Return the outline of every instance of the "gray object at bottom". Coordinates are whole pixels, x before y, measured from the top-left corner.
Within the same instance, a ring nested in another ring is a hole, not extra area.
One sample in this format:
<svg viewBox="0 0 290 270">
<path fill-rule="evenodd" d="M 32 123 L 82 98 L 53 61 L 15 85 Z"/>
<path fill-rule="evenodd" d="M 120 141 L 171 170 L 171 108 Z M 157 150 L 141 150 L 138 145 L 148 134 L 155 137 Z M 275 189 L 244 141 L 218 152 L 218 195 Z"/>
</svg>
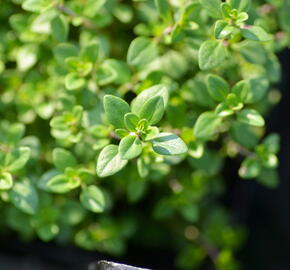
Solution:
<svg viewBox="0 0 290 270">
<path fill-rule="evenodd" d="M 151 269 L 140 268 L 127 265 L 115 263 L 113 262 L 103 261 L 99 261 L 95 263 L 90 264 L 89 270 L 149 270 Z"/>
</svg>

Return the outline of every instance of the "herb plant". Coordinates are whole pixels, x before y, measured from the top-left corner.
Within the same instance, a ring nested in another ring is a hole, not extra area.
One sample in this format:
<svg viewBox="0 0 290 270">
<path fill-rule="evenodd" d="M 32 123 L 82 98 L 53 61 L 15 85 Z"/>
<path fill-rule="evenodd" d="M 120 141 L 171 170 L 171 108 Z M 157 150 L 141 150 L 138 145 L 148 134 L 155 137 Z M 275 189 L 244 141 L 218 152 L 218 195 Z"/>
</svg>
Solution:
<svg viewBox="0 0 290 270">
<path fill-rule="evenodd" d="M 268 187 L 278 186 L 277 174 L 279 143 L 279 135 L 266 133 L 265 118 L 273 106 L 279 102 L 280 94 L 275 85 L 280 81 L 280 66 L 276 53 L 290 46 L 290 3 L 286 0 L 134 0 L 130 1 L 102 0 L 12 0 L 3 2 L 0 8 L 1 32 L 0 55 L 0 83 L 2 91 L 0 101 L 0 193 L 1 229 L 4 233 L 8 228 L 18 233 L 25 241 L 37 237 L 44 241 L 54 241 L 58 243 L 73 243 L 85 249 L 103 252 L 116 256 L 125 254 L 127 240 L 150 248 L 170 246 L 177 255 L 176 264 L 179 269 L 198 269 L 209 260 L 220 270 L 240 269 L 234 255 L 246 237 L 246 230 L 239 224 L 235 224 L 229 211 L 220 201 L 227 189 L 223 173 L 226 163 L 231 162 L 240 166 L 235 178 L 253 179 Z"/>
</svg>

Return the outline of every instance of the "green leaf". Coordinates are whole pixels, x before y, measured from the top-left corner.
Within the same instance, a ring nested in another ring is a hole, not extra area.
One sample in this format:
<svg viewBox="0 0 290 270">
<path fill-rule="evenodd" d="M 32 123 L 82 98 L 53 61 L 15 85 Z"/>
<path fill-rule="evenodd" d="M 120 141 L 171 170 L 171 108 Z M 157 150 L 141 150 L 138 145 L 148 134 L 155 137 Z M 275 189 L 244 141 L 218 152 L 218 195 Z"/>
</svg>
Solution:
<svg viewBox="0 0 290 270">
<path fill-rule="evenodd" d="M 40 227 L 36 229 L 36 232 L 39 238 L 43 241 L 51 241 L 54 237 L 58 235 L 59 231 L 59 228 L 57 224 L 53 223 L 49 224 L 45 224 Z"/>
<path fill-rule="evenodd" d="M 38 195 L 36 190 L 34 186 L 27 180 L 22 180 L 24 181 L 19 181 L 14 184 L 13 189 L 9 192 L 11 201 L 17 208 L 26 213 L 32 215 L 36 213 L 38 208 Z"/>
<path fill-rule="evenodd" d="M 146 134 L 141 137 L 145 140 L 143 141 L 148 141 L 153 139 L 158 136 L 159 132 L 159 129 L 156 127 L 148 127 L 147 131 L 146 129 Z"/>
<path fill-rule="evenodd" d="M 51 22 L 51 27 L 52 35 L 56 40 L 60 42 L 64 42 L 66 41 L 68 36 L 69 26 L 68 22 L 65 16 L 61 15 L 57 15 Z"/>
<path fill-rule="evenodd" d="M 30 158 L 31 150 L 29 147 L 20 147 L 12 151 L 12 153 L 6 156 L 6 163 L 10 172 L 13 172 L 21 169 L 25 166 L 29 159 Z"/>
<path fill-rule="evenodd" d="M 142 151 L 142 144 L 140 140 L 137 135 L 128 135 L 122 139 L 119 145 L 119 153 L 121 157 L 122 160 L 127 160 L 132 159 L 140 155 Z"/>
<path fill-rule="evenodd" d="M 219 101 L 224 101 L 230 90 L 229 84 L 222 78 L 216 75 L 210 74 L 207 78 L 207 87 L 210 95 L 214 100 Z"/>
<path fill-rule="evenodd" d="M 263 140 L 263 144 L 266 148 L 268 152 L 276 154 L 279 152 L 280 148 L 280 138 L 279 134 L 274 133 L 269 135 Z"/>
<path fill-rule="evenodd" d="M 227 55 L 227 51 L 225 47 L 222 42 L 214 40 L 209 40 L 202 43 L 202 44 L 199 50 L 198 56 L 199 66 L 201 70 L 206 70 L 214 68 L 222 64 L 224 61 Z"/>
<path fill-rule="evenodd" d="M 262 99 L 266 94 L 269 88 L 269 82 L 267 78 L 263 77 L 257 77 L 249 80 L 250 86 L 249 92 L 247 96 L 246 103 L 251 104 L 256 103 Z"/>
<path fill-rule="evenodd" d="M 70 73 L 66 75 L 65 80 L 65 85 L 68 90 L 74 90 L 82 88 L 85 84 L 86 82 L 85 78 L 81 77 L 78 75 L 74 73 Z"/>
<path fill-rule="evenodd" d="M 153 150 L 157 153 L 161 155 L 177 155 L 186 153 L 188 150 L 187 146 L 183 141 L 183 140 L 176 135 L 171 133 L 163 132 L 165 133 L 161 133 L 156 137 L 152 140 L 152 142 Z"/>
<path fill-rule="evenodd" d="M 257 135 L 255 133 L 253 127 L 249 126 L 249 125 L 238 122 L 234 122 L 231 126 L 231 134 L 234 140 L 236 141 L 240 144 L 248 148 L 252 148 L 257 145 L 258 141 Z"/>
<path fill-rule="evenodd" d="M 246 28 L 242 28 L 241 31 L 242 36 L 247 39 L 251 40 L 264 42 L 269 41 L 272 39 L 270 35 L 262 28 L 258 26 L 247 26 Z"/>
<path fill-rule="evenodd" d="M 22 4 L 22 8 L 25 10 L 32 12 L 41 12 L 48 8 L 54 4 L 54 2 L 50 0 L 25 0 Z"/>
<path fill-rule="evenodd" d="M 2 190 L 6 190 L 11 189 L 11 188 L 13 185 L 13 179 L 11 174 L 7 172 L 2 172 L 0 176 L 0 191 Z"/>
<path fill-rule="evenodd" d="M 229 0 L 229 3 L 233 9 L 236 9 L 241 12 L 242 11 L 248 11 L 251 5 L 251 0 Z"/>
<path fill-rule="evenodd" d="M 125 128 L 124 119 L 125 114 L 130 112 L 130 108 L 128 104 L 125 101 L 118 97 L 110 95 L 105 95 L 103 100 L 105 112 L 110 123 L 116 128 Z"/>
<path fill-rule="evenodd" d="M 262 169 L 259 175 L 256 180 L 261 184 L 269 188 L 276 188 L 279 184 L 279 176 L 277 170 L 273 169 L 263 168 Z"/>
<path fill-rule="evenodd" d="M 278 15 L 279 13 L 279 21 L 282 28 L 284 30 L 288 32 L 290 32 L 290 15 L 289 17 L 290 11 L 290 5 L 289 1 L 284 0 L 281 6 Z"/>
<path fill-rule="evenodd" d="M 56 193 L 66 193 L 79 186 L 80 184 L 80 179 L 75 179 L 68 176 L 64 174 L 60 174 L 53 177 L 46 182 L 46 187 L 44 188 L 48 191 Z"/>
<path fill-rule="evenodd" d="M 81 54 L 81 58 L 85 61 L 92 62 L 90 63 L 95 63 L 97 61 L 99 53 L 99 44 L 96 42 L 90 42 L 82 49 Z"/>
<path fill-rule="evenodd" d="M 82 188 L 82 191 L 80 195 L 80 200 L 83 206 L 87 209 L 95 213 L 100 213 L 104 211 L 106 205 L 105 200 L 105 198 L 102 191 L 96 186 L 91 185 L 91 186 L 86 187 Z"/>
<path fill-rule="evenodd" d="M 138 37 L 132 41 L 129 47 L 127 57 L 127 61 L 129 65 L 137 66 L 141 67 L 146 65 L 153 61 L 158 55 L 158 50 L 157 46 L 151 39 L 143 37 Z"/>
<path fill-rule="evenodd" d="M 126 160 L 122 160 L 120 155 L 118 151 L 118 146 L 114 145 L 108 145 L 102 150 L 98 158 L 96 171 L 97 170 L 98 177 L 106 177 L 114 174 L 121 170 L 124 166 L 125 167 L 128 161 Z"/>
<path fill-rule="evenodd" d="M 172 21 L 172 17 L 170 7 L 170 5 L 168 1 L 160 0 L 154 0 L 156 6 L 161 18 L 167 23 L 173 22 Z"/>
<path fill-rule="evenodd" d="M 31 68 L 33 66 L 34 66 L 37 61 L 37 58 L 38 48 L 36 45 L 32 44 L 28 44 L 21 47 L 18 51 L 16 59 L 18 69 L 22 72 L 24 72 Z"/>
<path fill-rule="evenodd" d="M 243 80 L 238 82 L 233 86 L 232 91 L 242 102 L 246 101 L 248 95 L 250 91 L 250 86 L 251 88 L 249 81 Z"/>
<path fill-rule="evenodd" d="M 265 122 L 263 118 L 256 110 L 252 109 L 245 109 L 240 112 L 238 112 L 237 117 L 237 118 L 239 122 L 254 126 L 260 127 L 264 126 Z"/>
<path fill-rule="evenodd" d="M 128 135 L 129 133 L 129 131 L 125 129 L 116 129 L 115 131 L 116 135 L 120 138 L 122 138 Z"/>
<path fill-rule="evenodd" d="M 61 170 L 59 171 L 63 171 L 68 167 L 75 167 L 77 164 L 77 162 L 74 156 L 68 151 L 64 149 L 60 148 L 55 148 L 52 153 L 52 158 L 53 162 L 57 169 Z"/>
<path fill-rule="evenodd" d="M 150 99 L 154 97 L 158 96 L 162 97 L 164 106 L 164 108 L 166 108 L 168 101 L 169 96 L 169 92 L 167 86 L 160 84 L 153 86 L 143 91 L 133 100 L 131 104 L 132 112 L 133 112 L 138 115 L 140 114 L 142 106 Z"/>
<path fill-rule="evenodd" d="M 223 20 L 219 20 L 215 23 L 214 34 L 216 39 L 223 39 L 230 35 L 232 33 L 235 28 L 233 26 L 229 25 L 229 23 Z"/>
<path fill-rule="evenodd" d="M 147 119 L 149 124 L 149 125 L 153 125 L 157 123 L 161 120 L 165 110 L 164 105 L 163 98 L 159 96 L 156 96 L 146 101 L 142 107 L 140 112 L 139 117 L 142 119 Z"/>
<path fill-rule="evenodd" d="M 130 131 L 136 131 L 136 128 L 138 123 L 140 119 L 136 114 L 132 113 L 127 113 L 126 115 L 125 113 L 124 120 L 126 128 Z"/>
<path fill-rule="evenodd" d="M 216 115 L 215 113 L 211 112 L 203 112 L 198 118 L 195 124 L 194 129 L 194 135 L 198 138 L 205 140 L 206 140 L 212 137 L 217 130 L 218 126 L 220 126 L 222 121 L 222 118 Z"/>
<path fill-rule="evenodd" d="M 261 170 L 261 166 L 259 161 L 255 158 L 246 158 L 242 163 L 240 169 L 239 168 L 239 173 L 240 177 L 245 178 L 245 179 L 254 178 L 258 176 Z"/>
<path fill-rule="evenodd" d="M 220 0 L 199 0 L 201 4 L 206 10 L 211 17 L 216 18 L 221 18 L 222 15 L 221 12 L 220 8 L 221 2 Z"/>
</svg>

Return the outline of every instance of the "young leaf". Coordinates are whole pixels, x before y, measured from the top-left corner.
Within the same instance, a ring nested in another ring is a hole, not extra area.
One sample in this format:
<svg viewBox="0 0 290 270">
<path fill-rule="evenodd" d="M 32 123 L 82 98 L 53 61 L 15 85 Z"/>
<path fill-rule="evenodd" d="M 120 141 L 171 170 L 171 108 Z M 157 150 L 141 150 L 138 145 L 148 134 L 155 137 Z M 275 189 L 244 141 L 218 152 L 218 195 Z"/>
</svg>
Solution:
<svg viewBox="0 0 290 270">
<path fill-rule="evenodd" d="M 222 42 L 215 40 L 209 40 L 202 43 L 202 44 L 199 50 L 198 56 L 199 66 L 201 70 L 205 70 L 214 68 L 220 65 L 225 59 L 227 55 L 227 51 L 225 47 Z"/>
<path fill-rule="evenodd" d="M 124 116 L 124 120 L 126 128 L 130 131 L 135 131 L 138 123 L 140 119 L 139 118 L 136 114 L 132 113 L 128 113 Z"/>
<path fill-rule="evenodd" d="M 142 144 L 140 140 L 137 135 L 128 135 L 122 139 L 119 145 L 119 153 L 121 157 L 122 160 L 127 160 L 132 159 L 140 155 L 142 151 Z"/>
<path fill-rule="evenodd" d="M 161 119 L 164 113 L 164 105 L 162 97 L 158 96 L 156 96 L 146 101 L 142 107 L 139 115 L 141 119 L 147 119 L 149 124 L 149 125 L 153 125 L 159 122 Z"/>
<path fill-rule="evenodd" d="M 6 162 L 8 166 L 8 170 L 11 172 L 13 172 L 22 169 L 28 161 L 30 157 L 31 151 L 32 150 L 28 147 L 20 147 L 12 151 L 11 155 L 7 155 L 6 160 Z"/>
<path fill-rule="evenodd" d="M 10 189 L 13 185 L 13 179 L 11 174 L 7 172 L 2 172 L 0 176 L 0 191 L 2 190 L 6 190 Z"/>
<path fill-rule="evenodd" d="M 99 177 L 106 177 L 114 174 L 121 170 L 124 166 L 125 167 L 128 161 L 126 160 L 122 160 L 120 155 L 118 151 L 118 146 L 114 145 L 109 145 L 104 148 L 103 149 L 100 154 L 97 161 L 97 166 L 96 170 Z"/>
<path fill-rule="evenodd" d="M 56 193 L 66 193 L 70 191 L 75 188 L 76 188 L 80 185 L 80 181 L 81 180 L 72 178 L 64 174 L 60 174 L 53 177 L 46 182 L 46 187 L 44 188 L 48 191 Z"/>
<path fill-rule="evenodd" d="M 68 32 L 69 28 L 68 22 L 65 16 L 61 15 L 57 15 L 51 22 L 51 27 L 52 35 L 57 41 L 61 42 L 65 42 L 68 36 Z"/>
<path fill-rule="evenodd" d="M 37 212 L 38 206 L 38 195 L 36 190 L 34 186 L 27 180 L 22 180 L 24 181 L 19 181 L 14 184 L 13 189 L 9 192 L 11 201 L 15 206 L 16 207 L 22 211 L 28 214 L 33 215 Z"/>
<path fill-rule="evenodd" d="M 216 75 L 210 74 L 207 78 L 207 86 L 210 96 L 215 100 L 220 102 L 225 100 L 228 93 L 229 93 L 230 89 L 229 84 L 222 78 Z"/>
<path fill-rule="evenodd" d="M 225 38 L 232 33 L 235 28 L 233 26 L 229 25 L 229 23 L 223 20 L 219 20 L 215 23 L 214 34 L 216 39 L 221 39 Z"/>
<path fill-rule="evenodd" d="M 73 73 L 70 73 L 65 76 L 65 87 L 69 90 L 74 90 L 82 88 L 85 84 L 86 82 L 85 78 L 81 77 L 77 74 Z"/>
<path fill-rule="evenodd" d="M 199 0 L 201 4 L 206 10 L 211 17 L 216 18 L 220 18 L 222 16 L 220 8 L 221 2 L 220 0 Z"/>
<path fill-rule="evenodd" d="M 133 100 L 131 104 L 132 112 L 133 112 L 138 115 L 140 112 L 143 105 L 144 104 L 150 99 L 154 97 L 158 96 L 162 97 L 164 106 L 164 108 L 166 108 L 168 101 L 169 96 L 169 92 L 167 86 L 160 84 L 153 86 L 143 91 Z"/>
<path fill-rule="evenodd" d="M 81 193 L 80 196 L 80 200 L 83 206 L 87 209 L 95 213 L 100 213 L 104 211 L 105 207 L 105 198 L 102 191 L 96 186 L 90 185 L 92 186 L 85 187 L 83 188 Z"/>
<path fill-rule="evenodd" d="M 176 135 L 171 133 L 169 133 L 163 132 L 165 133 L 161 133 L 156 137 L 152 140 L 152 142 L 153 150 L 157 153 L 161 155 L 177 155 L 186 153 L 188 150 L 187 146 L 183 141 L 183 140 Z"/>
<path fill-rule="evenodd" d="M 169 1 L 159 0 L 154 0 L 155 4 L 157 8 L 161 18 L 167 23 L 170 23 L 172 21 L 172 17 L 169 3 L 167 2 Z"/>
<path fill-rule="evenodd" d="M 240 170 L 239 168 L 239 173 L 240 177 L 247 179 L 252 178 L 254 178 L 258 176 L 260 172 L 261 168 L 261 166 L 258 160 L 254 158 L 246 158 L 241 165 Z"/>
<path fill-rule="evenodd" d="M 262 28 L 258 26 L 248 26 L 246 27 L 241 29 L 241 33 L 244 38 L 251 40 L 264 42 L 269 41 L 272 39 L 270 35 Z"/>
<path fill-rule="evenodd" d="M 232 91 L 242 102 L 246 101 L 248 94 L 250 91 L 250 87 L 251 87 L 249 82 L 245 80 L 243 80 L 238 82 L 233 86 Z"/>
<path fill-rule="evenodd" d="M 243 110 L 237 114 L 237 118 L 239 122 L 254 126 L 260 127 L 264 126 L 265 122 L 263 118 L 256 110 L 252 109 L 245 109 Z"/>
<path fill-rule="evenodd" d="M 239 12 L 244 11 L 248 11 L 251 5 L 251 0 L 229 0 L 229 3 L 233 9 L 237 9 Z"/>
<path fill-rule="evenodd" d="M 127 57 L 127 61 L 129 65 L 138 66 L 143 66 L 148 64 L 154 60 L 158 55 L 158 50 L 157 46 L 151 39 L 143 37 L 138 37 L 132 41 L 129 47 Z"/>
<path fill-rule="evenodd" d="M 213 136 L 216 131 L 218 127 L 221 123 L 222 122 L 222 118 L 216 115 L 215 113 L 211 112 L 203 112 L 198 118 L 195 124 L 194 129 L 194 134 L 197 138 L 201 139 L 206 140 Z"/>
<path fill-rule="evenodd" d="M 159 133 L 159 129 L 156 127 L 150 127 L 146 130 L 146 134 L 143 136 L 141 137 L 145 140 L 143 141 L 148 141 L 154 139 Z"/>
<path fill-rule="evenodd" d="M 63 171 L 68 167 L 75 167 L 77 164 L 77 162 L 74 156 L 68 151 L 64 149 L 60 148 L 55 148 L 52 153 L 52 158 L 53 162 L 57 169 L 61 170 L 59 171 Z"/>
<path fill-rule="evenodd" d="M 116 128 L 125 128 L 124 119 L 125 114 L 130 112 L 130 108 L 128 104 L 125 101 L 118 97 L 110 95 L 106 95 L 103 100 L 105 112 L 110 123 Z"/>
</svg>

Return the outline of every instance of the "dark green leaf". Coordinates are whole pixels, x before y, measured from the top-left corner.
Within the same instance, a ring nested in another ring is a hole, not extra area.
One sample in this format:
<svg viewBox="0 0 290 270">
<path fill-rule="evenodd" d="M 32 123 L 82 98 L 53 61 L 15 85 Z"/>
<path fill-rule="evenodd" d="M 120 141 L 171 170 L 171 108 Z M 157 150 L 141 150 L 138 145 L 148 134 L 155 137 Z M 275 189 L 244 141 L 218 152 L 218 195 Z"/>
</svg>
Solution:
<svg viewBox="0 0 290 270">
<path fill-rule="evenodd" d="M 75 167 L 77 164 L 77 162 L 74 156 L 68 151 L 64 149 L 60 148 L 55 148 L 52 153 L 52 156 L 53 162 L 57 169 L 63 171 L 68 167 Z"/>
<path fill-rule="evenodd" d="M 216 75 L 210 74 L 207 78 L 207 87 L 210 95 L 214 100 L 219 101 L 224 101 L 230 90 L 229 84 L 222 78 Z"/>
</svg>

